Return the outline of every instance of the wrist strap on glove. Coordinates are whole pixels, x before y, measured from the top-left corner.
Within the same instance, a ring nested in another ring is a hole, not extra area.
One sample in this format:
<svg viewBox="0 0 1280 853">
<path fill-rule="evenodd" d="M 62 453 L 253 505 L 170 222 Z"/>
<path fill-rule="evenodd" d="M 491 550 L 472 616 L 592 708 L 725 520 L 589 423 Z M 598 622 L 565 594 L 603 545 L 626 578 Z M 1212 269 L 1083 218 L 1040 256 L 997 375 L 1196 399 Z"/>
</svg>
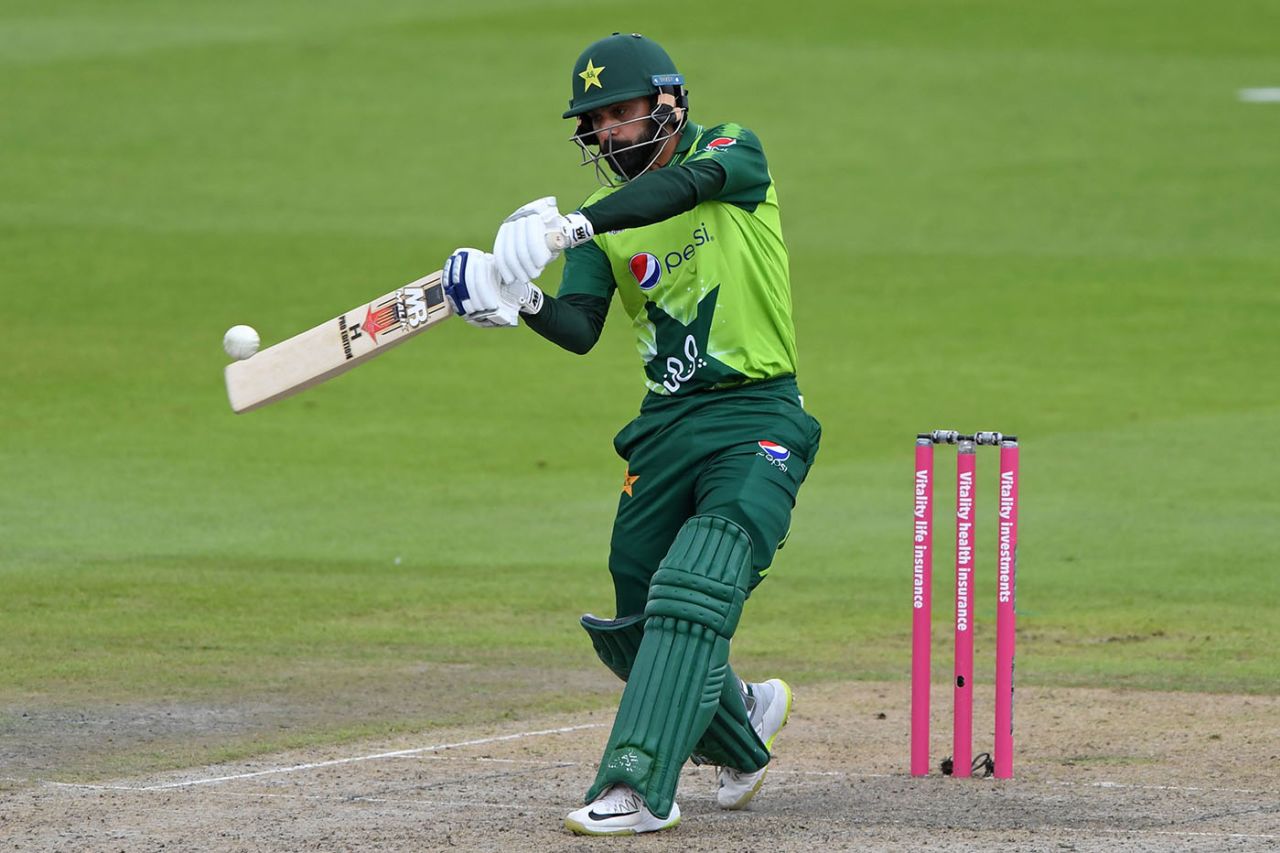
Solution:
<svg viewBox="0 0 1280 853">
<path fill-rule="evenodd" d="M 562 231 L 566 239 L 566 247 L 575 247 L 588 242 L 594 237 L 594 229 L 591 223 L 581 212 L 576 211 L 563 216 Z"/>
<path fill-rule="evenodd" d="M 539 313 L 544 303 L 544 292 L 535 284 L 529 283 L 525 292 L 519 299 L 519 311 L 524 314 L 531 315 Z"/>
</svg>

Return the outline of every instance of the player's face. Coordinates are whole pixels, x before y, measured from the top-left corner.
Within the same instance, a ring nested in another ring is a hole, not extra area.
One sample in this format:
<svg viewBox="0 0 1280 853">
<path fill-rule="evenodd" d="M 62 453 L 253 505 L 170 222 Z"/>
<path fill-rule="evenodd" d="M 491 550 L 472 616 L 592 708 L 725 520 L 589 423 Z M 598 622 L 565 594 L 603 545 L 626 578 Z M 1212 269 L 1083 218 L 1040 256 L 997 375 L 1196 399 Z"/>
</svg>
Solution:
<svg viewBox="0 0 1280 853">
<path fill-rule="evenodd" d="M 614 150 L 647 140 L 652 131 L 647 122 L 638 121 L 649 116 L 652 110 L 649 97 L 642 96 L 593 110 L 587 114 L 596 132 L 595 135 L 602 151 Z"/>
</svg>

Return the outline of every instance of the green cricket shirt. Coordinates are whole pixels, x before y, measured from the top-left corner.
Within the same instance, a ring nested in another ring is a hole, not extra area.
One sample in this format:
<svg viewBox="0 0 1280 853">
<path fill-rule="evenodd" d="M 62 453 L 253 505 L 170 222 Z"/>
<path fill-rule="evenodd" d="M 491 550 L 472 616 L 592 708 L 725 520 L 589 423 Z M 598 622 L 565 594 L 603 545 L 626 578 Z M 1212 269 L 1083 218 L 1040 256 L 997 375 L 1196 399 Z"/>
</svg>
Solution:
<svg viewBox="0 0 1280 853">
<path fill-rule="evenodd" d="M 597 226 L 594 241 L 569 250 L 557 299 L 581 306 L 587 296 L 609 301 L 615 290 L 632 325 L 650 391 L 665 396 L 740 385 L 796 374 L 797 358 L 791 308 L 788 257 L 781 231 L 777 195 L 759 139 L 749 129 L 730 123 L 708 128 L 687 124 L 671 163 L 616 188 L 602 188 L 587 199 L 580 211 Z M 537 331 L 555 340 L 551 316 L 529 322 Z"/>
<path fill-rule="evenodd" d="M 821 425 L 803 409 L 796 381 L 796 346 L 792 320 L 787 252 L 780 229 L 777 196 L 758 137 L 739 125 L 725 124 L 706 129 L 692 124 L 684 129 L 672 161 L 619 187 L 597 190 L 580 208 L 597 233 L 590 243 L 568 250 L 558 296 L 546 298 L 540 311 L 524 318 L 530 328 L 567 349 L 584 354 L 597 341 L 615 291 L 633 327 L 649 390 L 637 415 L 614 437 L 614 449 L 628 464 L 611 541 L 609 564 L 620 616 L 643 612 L 652 576 L 677 533 L 692 514 L 707 513 L 729 519 L 748 533 L 752 543 L 752 588 L 761 580 L 787 534 L 797 493 L 815 459 L 821 436 Z"/>
</svg>

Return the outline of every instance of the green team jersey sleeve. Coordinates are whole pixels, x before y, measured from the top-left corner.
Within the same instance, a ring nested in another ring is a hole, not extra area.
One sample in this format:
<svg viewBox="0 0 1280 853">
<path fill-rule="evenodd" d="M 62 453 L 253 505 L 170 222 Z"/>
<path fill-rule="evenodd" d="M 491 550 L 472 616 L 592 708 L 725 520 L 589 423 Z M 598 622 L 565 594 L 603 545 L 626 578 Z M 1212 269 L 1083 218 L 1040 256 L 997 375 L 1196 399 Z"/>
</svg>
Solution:
<svg viewBox="0 0 1280 853">
<path fill-rule="evenodd" d="M 734 124 L 725 124 L 706 131 L 697 142 L 703 147 L 694 150 L 682 161 L 682 165 L 695 168 L 710 163 L 718 164 L 725 174 L 724 183 L 714 199 L 751 210 L 765 201 L 772 183 L 763 149 L 757 136 L 749 130 Z"/>
<path fill-rule="evenodd" d="M 606 306 L 615 291 L 631 321 L 650 391 L 669 396 L 795 374 L 797 361 L 791 310 L 788 258 L 781 232 L 777 196 L 760 141 L 753 132 L 733 123 L 708 128 L 686 126 L 672 162 L 618 188 L 601 188 L 580 208 L 597 229 L 595 239 L 568 252 L 558 300 Z"/>
</svg>

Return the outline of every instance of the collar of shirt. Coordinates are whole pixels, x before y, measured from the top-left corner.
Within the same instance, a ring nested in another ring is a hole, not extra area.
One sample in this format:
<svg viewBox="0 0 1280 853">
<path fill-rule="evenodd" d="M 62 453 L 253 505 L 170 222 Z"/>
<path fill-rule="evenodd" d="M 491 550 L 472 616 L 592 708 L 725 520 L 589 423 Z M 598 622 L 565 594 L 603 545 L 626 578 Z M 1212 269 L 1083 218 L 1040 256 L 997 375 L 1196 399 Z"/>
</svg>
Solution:
<svg viewBox="0 0 1280 853">
<path fill-rule="evenodd" d="M 686 122 L 685 126 L 682 131 L 681 136 L 674 153 L 673 160 L 688 152 L 698 138 L 704 132 L 702 127 L 691 122 Z"/>
</svg>

